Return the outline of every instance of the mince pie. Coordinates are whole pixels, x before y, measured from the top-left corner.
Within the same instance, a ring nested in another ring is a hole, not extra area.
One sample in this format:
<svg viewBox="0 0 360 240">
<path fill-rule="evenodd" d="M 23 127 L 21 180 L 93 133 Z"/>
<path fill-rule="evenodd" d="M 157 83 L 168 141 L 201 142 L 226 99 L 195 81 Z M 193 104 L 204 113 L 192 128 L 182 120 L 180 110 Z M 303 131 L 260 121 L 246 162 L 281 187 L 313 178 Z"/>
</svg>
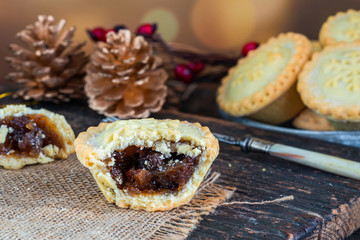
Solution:
<svg viewBox="0 0 360 240">
<path fill-rule="evenodd" d="M 315 53 L 311 61 L 306 64 L 302 72 L 299 76 L 299 81 L 297 87 L 303 101 L 308 107 L 317 113 L 327 118 L 337 130 L 360 130 L 360 106 L 359 102 L 360 90 L 360 41 L 349 44 L 341 43 L 333 46 L 329 46 L 319 53 Z"/>
<path fill-rule="evenodd" d="M 19 169 L 28 164 L 43 163 L 47 163 L 59 159 L 65 159 L 70 154 L 74 152 L 74 148 L 73 143 L 75 138 L 74 133 L 71 127 L 66 121 L 64 116 L 48 111 L 44 109 L 36 110 L 29 108 L 24 105 L 10 105 L 0 110 L 0 165 L 8 169 Z"/>
<path fill-rule="evenodd" d="M 312 52 L 312 46 L 310 41 L 303 35 L 294 33 L 286 33 L 270 39 L 267 43 L 261 44 L 259 48 L 250 52 L 246 57 L 239 60 L 236 66 L 230 69 L 228 75 L 222 79 L 222 83 L 218 91 L 217 101 L 221 109 L 226 113 L 233 116 L 246 116 L 256 120 L 273 124 L 278 124 L 290 119 L 300 112 L 304 107 L 296 90 L 296 82 L 298 74 L 301 70 L 304 64 L 309 58 Z"/>
<path fill-rule="evenodd" d="M 292 122 L 295 127 L 300 129 L 316 131 L 334 131 L 335 129 L 327 119 L 307 108 L 305 108 Z"/>
<path fill-rule="evenodd" d="M 75 142 L 75 148 L 77 156 L 81 163 L 89 169 L 107 200 L 123 208 L 142 209 L 148 211 L 162 211 L 171 209 L 189 202 L 199 186 L 219 151 L 218 141 L 212 134 L 207 127 L 203 127 L 198 123 L 189 123 L 184 121 L 172 120 L 141 119 L 143 120 L 122 120 L 111 123 L 102 123 L 97 127 L 90 127 L 86 132 L 80 133 Z"/>
<path fill-rule="evenodd" d="M 327 21 L 323 24 L 320 31 L 319 36 L 320 43 L 324 46 L 333 45 L 341 42 L 350 43 L 360 39 L 360 11 L 356 11 L 352 9 L 345 12 L 338 12 L 336 15 L 328 17 Z"/>
</svg>

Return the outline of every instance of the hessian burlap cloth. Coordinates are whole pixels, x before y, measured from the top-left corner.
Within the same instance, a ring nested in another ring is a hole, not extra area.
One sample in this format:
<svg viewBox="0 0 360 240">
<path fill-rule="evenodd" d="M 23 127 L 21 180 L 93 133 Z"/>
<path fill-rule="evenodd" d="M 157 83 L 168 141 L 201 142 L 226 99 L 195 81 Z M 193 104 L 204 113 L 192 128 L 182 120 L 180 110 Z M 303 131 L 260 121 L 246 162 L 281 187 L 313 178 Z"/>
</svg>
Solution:
<svg viewBox="0 0 360 240">
<path fill-rule="evenodd" d="M 217 205 L 229 198 L 235 189 L 214 183 L 220 174 L 216 173 L 209 173 L 190 203 L 167 212 L 152 212 L 138 211 L 118 208 L 113 204 L 108 203 L 97 186 L 89 171 L 76 159 L 75 155 L 71 155 L 67 160 L 59 160 L 48 164 L 27 166 L 19 170 L 6 170 L 0 167 L 0 239 L 142 239 L 185 239 L 201 220 L 201 216 L 207 215 L 213 212 Z"/>
</svg>

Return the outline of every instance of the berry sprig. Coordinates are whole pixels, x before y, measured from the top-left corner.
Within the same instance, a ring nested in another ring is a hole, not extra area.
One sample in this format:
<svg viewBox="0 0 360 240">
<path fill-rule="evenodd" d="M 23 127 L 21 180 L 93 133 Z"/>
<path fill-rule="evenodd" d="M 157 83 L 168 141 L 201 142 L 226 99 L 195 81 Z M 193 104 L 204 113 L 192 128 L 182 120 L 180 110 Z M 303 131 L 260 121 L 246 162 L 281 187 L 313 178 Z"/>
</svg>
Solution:
<svg viewBox="0 0 360 240">
<path fill-rule="evenodd" d="M 98 27 L 91 29 L 87 29 L 87 32 L 93 41 L 102 41 L 106 42 L 106 34 L 109 32 L 117 32 L 122 29 L 126 29 L 128 28 L 124 25 L 116 25 L 112 28 L 108 29 L 106 29 L 102 27 Z M 142 35 L 146 38 L 150 38 L 153 37 L 156 32 L 157 26 L 156 22 L 152 24 L 146 23 L 141 25 L 137 28 L 136 33 L 138 35 Z"/>
<path fill-rule="evenodd" d="M 185 83 L 191 83 L 193 80 L 195 75 L 196 75 L 201 72 L 204 68 L 205 66 L 203 62 L 197 61 L 193 61 L 195 62 L 191 62 L 188 64 L 180 63 L 175 66 L 174 73 L 177 79 L 178 79 Z"/>
<path fill-rule="evenodd" d="M 253 41 L 247 43 L 242 47 L 240 56 L 232 56 L 221 54 L 211 53 L 207 53 L 199 50 L 199 51 L 174 44 L 168 45 L 157 32 L 157 23 L 144 23 L 137 28 L 135 34 L 142 36 L 159 51 L 164 51 L 169 56 L 171 68 L 174 70 L 174 74 L 177 79 L 185 83 L 191 83 L 198 74 L 204 69 L 205 65 L 214 65 L 223 66 L 223 69 L 227 69 L 235 65 L 239 57 L 246 57 L 250 51 L 257 49 L 259 45 L 259 43 Z M 117 25 L 112 28 L 108 29 L 100 27 L 95 28 L 91 30 L 89 28 L 87 32 L 93 41 L 102 41 L 106 42 L 106 34 L 111 31 L 117 32 L 121 29 L 127 29 L 126 25 Z M 187 61 L 189 63 L 177 63 L 174 61 L 174 57 Z"/>
</svg>

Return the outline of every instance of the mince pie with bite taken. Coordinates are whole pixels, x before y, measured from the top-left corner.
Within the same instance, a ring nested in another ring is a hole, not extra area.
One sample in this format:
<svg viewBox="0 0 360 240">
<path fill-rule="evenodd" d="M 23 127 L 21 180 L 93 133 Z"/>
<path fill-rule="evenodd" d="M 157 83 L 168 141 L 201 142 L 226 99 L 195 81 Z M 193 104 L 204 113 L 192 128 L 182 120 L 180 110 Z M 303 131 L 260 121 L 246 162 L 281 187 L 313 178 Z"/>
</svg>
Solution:
<svg viewBox="0 0 360 240">
<path fill-rule="evenodd" d="M 111 123 L 102 123 L 97 127 L 90 127 L 86 132 L 80 133 L 75 142 L 75 148 L 77 156 L 81 163 L 89 169 L 107 200 L 123 208 L 142 209 L 148 211 L 162 211 L 171 209 L 189 202 L 195 193 L 219 151 L 218 141 L 207 127 L 203 127 L 198 123 L 189 123 L 185 121 L 171 120 L 141 119 L 143 120 L 122 120 Z"/>
<path fill-rule="evenodd" d="M 0 110 L 0 165 L 8 169 L 19 169 L 28 164 L 43 163 L 53 162 L 56 159 L 65 159 L 70 154 L 74 152 L 74 148 L 73 144 L 75 137 L 72 129 L 63 116 L 44 109 L 37 110 L 29 108 L 24 105 L 10 105 Z"/>
</svg>

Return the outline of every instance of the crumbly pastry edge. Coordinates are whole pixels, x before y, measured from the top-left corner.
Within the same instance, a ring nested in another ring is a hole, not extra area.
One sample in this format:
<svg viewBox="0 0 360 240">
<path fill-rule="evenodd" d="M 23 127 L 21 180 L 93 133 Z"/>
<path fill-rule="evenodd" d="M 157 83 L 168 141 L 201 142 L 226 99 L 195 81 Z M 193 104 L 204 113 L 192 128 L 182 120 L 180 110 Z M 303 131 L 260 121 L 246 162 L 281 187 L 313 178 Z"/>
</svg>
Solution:
<svg viewBox="0 0 360 240">
<path fill-rule="evenodd" d="M 101 151 L 91 144 L 91 138 L 103 132 L 110 123 L 102 123 L 97 127 L 91 127 L 85 132 L 80 133 L 75 142 L 75 150 L 78 158 L 81 163 L 90 170 L 98 185 L 108 201 L 122 208 L 129 208 L 138 210 L 153 211 L 163 211 L 170 210 L 181 205 L 188 203 L 192 198 L 219 152 L 219 146 L 218 141 L 213 135 L 207 127 L 203 127 L 198 123 L 190 123 L 186 121 L 172 120 L 168 119 L 164 120 L 156 120 L 154 121 L 166 122 L 177 125 L 184 124 L 190 125 L 195 128 L 201 131 L 203 138 L 202 151 L 198 165 L 195 171 L 189 180 L 180 191 L 174 193 L 146 194 L 127 194 L 126 191 L 118 189 L 116 183 L 112 178 L 110 173 L 106 168 L 106 164 L 101 161 L 105 159 L 98 158 L 105 156 L 97 151 Z M 168 141 L 176 141 L 176 139 L 161 139 Z M 123 149 L 134 144 L 131 143 L 123 147 Z M 146 136 L 141 136 L 142 140 L 146 141 Z M 133 121 L 131 120 L 120 120 L 123 121 Z M 109 152 L 108 155 L 113 152 Z"/>
<path fill-rule="evenodd" d="M 339 42 L 334 39 L 331 35 L 329 27 L 330 23 L 336 19 L 337 18 L 341 16 L 358 12 L 359 11 L 357 11 L 353 9 L 348 9 L 346 12 L 340 11 L 335 14 L 336 15 L 329 16 L 325 22 L 323 24 L 320 29 L 319 36 L 319 40 L 321 44 L 323 47 L 340 43 L 344 43 L 343 42 Z"/>
<path fill-rule="evenodd" d="M 29 156 L 23 157 L 11 155 L 6 156 L 0 155 L 0 165 L 7 169 L 20 169 L 26 165 L 38 163 L 46 163 L 54 161 L 56 159 L 64 159 L 68 157 L 71 153 L 74 153 L 74 145 L 73 145 L 75 137 L 74 133 L 71 127 L 67 122 L 64 116 L 44 109 L 32 109 L 23 105 L 9 105 L 4 108 L 0 110 L 0 119 L 10 116 L 18 117 L 29 114 L 37 114 L 46 116 L 52 123 L 56 125 L 57 131 L 62 138 L 64 144 L 64 148 L 60 149 L 56 146 L 50 145 L 44 147 L 40 153 L 39 157 L 33 157 Z"/>
<path fill-rule="evenodd" d="M 294 53 L 283 72 L 280 73 L 274 81 L 268 84 L 265 88 L 258 91 L 253 95 L 240 101 L 232 101 L 230 102 L 226 100 L 225 92 L 226 86 L 230 81 L 233 74 L 236 71 L 237 67 L 247 62 L 255 52 L 255 51 L 250 51 L 247 57 L 239 59 L 238 63 L 230 69 L 227 75 L 222 80 L 221 85 L 218 89 L 217 102 L 220 108 L 230 115 L 237 116 L 244 116 L 252 114 L 265 107 L 278 98 L 294 84 L 296 83 L 298 73 L 301 71 L 303 66 L 310 56 L 312 52 L 311 42 L 304 35 L 296 33 L 289 32 L 280 34 L 279 36 L 270 38 L 266 43 L 260 45 L 260 46 L 256 51 L 261 51 L 261 49 L 267 47 L 268 44 L 290 38 L 294 40 L 295 44 L 295 48 Z"/>
<path fill-rule="evenodd" d="M 307 79 L 313 70 L 316 66 L 318 62 L 320 57 L 327 54 L 334 49 L 339 49 L 339 48 L 356 46 L 360 47 L 360 40 L 350 43 L 345 43 L 343 42 L 336 45 L 331 45 L 327 46 L 320 52 L 314 53 L 312 59 L 306 63 L 302 71 L 299 75 L 297 86 L 297 89 L 300 95 L 302 100 L 306 106 L 314 111 L 319 114 L 329 119 L 342 122 L 351 121 L 356 122 L 360 122 L 360 107 L 354 106 L 344 107 L 346 106 L 334 106 L 328 102 L 327 102 L 322 99 L 318 98 L 313 94 L 311 90 L 307 85 Z"/>
</svg>

